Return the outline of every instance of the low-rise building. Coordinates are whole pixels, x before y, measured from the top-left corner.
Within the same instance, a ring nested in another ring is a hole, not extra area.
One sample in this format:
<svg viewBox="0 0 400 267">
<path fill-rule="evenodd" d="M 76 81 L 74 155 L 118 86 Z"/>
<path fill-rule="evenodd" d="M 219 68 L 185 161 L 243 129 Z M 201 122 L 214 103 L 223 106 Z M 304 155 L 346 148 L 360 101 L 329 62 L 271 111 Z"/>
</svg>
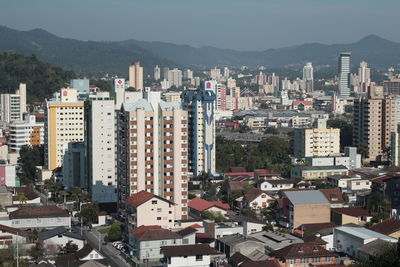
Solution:
<svg viewBox="0 0 400 267">
<path fill-rule="evenodd" d="M 87 243 L 84 247 L 76 252 L 58 256 L 55 261 L 55 266 L 60 267 L 64 267 L 77 266 L 81 267 L 92 266 L 97 266 L 101 267 L 109 265 L 107 260 L 105 258 L 99 251 L 95 249 Z"/>
<path fill-rule="evenodd" d="M 254 210 L 260 210 L 264 208 L 268 208 L 270 205 L 275 199 L 267 194 L 261 190 L 257 188 L 253 188 L 248 191 L 248 192 L 244 194 L 242 202 L 242 206 L 245 208 L 250 208 Z"/>
<path fill-rule="evenodd" d="M 248 238 L 240 234 L 236 234 L 232 235 L 228 235 L 220 238 L 216 240 L 215 248 L 226 255 L 227 258 L 229 258 L 233 255 L 238 252 L 246 256 L 256 251 L 260 251 L 264 253 L 264 245 L 262 242 Z"/>
<path fill-rule="evenodd" d="M 345 208 L 337 208 L 331 209 L 331 221 L 337 225 L 342 225 L 346 224 L 351 223 L 358 225 L 364 225 L 371 220 L 372 216 L 372 214 L 367 210 L 360 207 L 349 207 Z"/>
<path fill-rule="evenodd" d="M 148 192 L 144 191 L 140 191 L 139 193 L 133 194 L 125 201 L 127 209 L 126 212 L 127 215 L 126 220 L 127 228 L 129 231 L 141 226 L 154 225 L 159 225 L 164 228 L 169 229 L 174 227 L 175 221 L 177 219 L 175 216 L 175 204 L 172 202 L 163 198 Z"/>
<path fill-rule="evenodd" d="M 310 266 L 317 265 L 315 266 L 333 265 L 338 255 L 314 243 L 300 243 L 296 244 L 292 244 L 286 247 L 276 251 L 270 254 L 279 261 L 279 265 L 282 267 L 303 266 Z"/>
<path fill-rule="evenodd" d="M 365 228 L 361 227 L 343 226 L 338 227 L 334 228 L 334 245 L 335 251 L 339 252 L 343 252 L 351 257 L 356 258 L 358 257 L 358 249 L 364 245 L 369 243 L 375 240 L 380 239 L 393 243 L 397 242 L 397 239 L 387 236 Z"/>
<path fill-rule="evenodd" d="M 29 207 L 22 207 L 14 211 L 10 212 L 9 217 L 9 222 L 12 227 L 20 229 L 50 229 L 58 227 L 63 226 L 67 228 L 71 228 L 71 217 L 68 211 L 63 209 L 56 206 L 43 206 L 41 207 L 31 206 Z"/>
<path fill-rule="evenodd" d="M 164 256 L 163 267 L 207 267 L 211 264 L 219 261 L 217 258 L 223 254 L 206 244 L 192 244 L 194 245 L 170 246 L 162 246 L 161 250 Z"/>
<path fill-rule="evenodd" d="M 293 229 L 303 224 L 314 223 L 325 223 L 330 222 L 330 203 L 320 191 L 316 190 L 303 190 L 299 191 L 285 191 L 285 194 L 288 200 L 288 207 L 289 211 L 288 218 L 290 227 Z"/>
<path fill-rule="evenodd" d="M 78 234 L 71 231 L 64 227 L 59 227 L 38 233 L 38 237 L 39 241 L 43 242 L 43 246 L 46 254 L 53 255 L 59 253 L 59 248 L 65 246 L 69 241 L 73 244 L 77 245 L 78 249 L 79 250 L 83 248 L 85 244 L 85 239 Z"/>
<path fill-rule="evenodd" d="M 400 238 L 400 219 L 392 218 L 391 218 L 378 223 L 377 223 L 368 228 L 376 232 L 393 237 L 394 238 Z"/>
<path fill-rule="evenodd" d="M 326 176 L 335 175 L 348 175 L 348 170 L 345 166 L 341 165 L 337 166 L 296 166 L 292 167 L 291 172 L 291 178 L 298 179 L 322 179 L 328 177 Z"/>
<path fill-rule="evenodd" d="M 0 167 L 0 185 L 5 185 L 9 187 L 14 187 L 19 185 L 19 178 L 17 178 L 16 173 L 16 165 L 12 164 L 1 164 Z"/>
<path fill-rule="evenodd" d="M 265 252 L 268 254 L 272 253 L 272 252 L 283 248 L 292 244 L 299 243 L 303 243 L 302 239 L 289 233 L 285 233 L 281 232 L 266 230 L 268 231 L 262 231 L 248 235 L 249 238 L 259 241 L 263 243 L 264 243 L 265 248 Z"/>
<path fill-rule="evenodd" d="M 330 203 L 331 204 L 331 208 L 341 208 L 347 206 L 342 194 L 341 190 L 338 188 L 332 188 L 330 189 L 320 189 L 320 192 L 323 193 L 326 198 Z"/>
<path fill-rule="evenodd" d="M 258 182 L 258 186 L 262 191 L 269 192 L 275 192 L 280 190 L 284 190 L 293 188 L 295 181 L 291 179 L 268 179 L 264 180 L 259 180 Z"/>
<path fill-rule="evenodd" d="M 36 235 L 32 232 L 19 229 L 0 224 L 0 249 L 6 249 L 10 247 L 11 246 L 18 244 L 32 244 L 34 243 L 36 239 Z"/>
<path fill-rule="evenodd" d="M 368 179 L 364 179 L 359 176 L 339 175 L 331 175 L 326 177 L 327 182 L 333 186 L 341 188 L 343 192 L 361 191 L 366 190 L 370 190 L 372 182 Z"/>
<path fill-rule="evenodd" d="M 229 204 L 221 202 L 222 201 L 209 201 L 199 198 L 195 198 L 190 200 L 188 204 L 190 212 L 191 212 L 197 215 L 197 216 L 201 216 L 201 213 L 206 211 L 209 212 L 215 213 L 219 213 L 224 216 L 226 216 L 228 210 L 230 209 Z"/>
</svg>

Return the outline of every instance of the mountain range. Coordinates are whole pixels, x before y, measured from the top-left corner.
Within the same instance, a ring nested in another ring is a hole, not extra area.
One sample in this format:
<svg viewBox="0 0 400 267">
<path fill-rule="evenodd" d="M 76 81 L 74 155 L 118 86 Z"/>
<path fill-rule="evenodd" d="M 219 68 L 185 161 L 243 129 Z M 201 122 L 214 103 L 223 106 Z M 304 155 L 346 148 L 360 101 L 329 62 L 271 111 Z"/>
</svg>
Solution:
<svg viewBox="0 0 400 267">
<path fill-rule="evenodd" d="M 336 66 L 338 52 L 351 52 L 353 67 L 362 61 L 367 61 L 371 67 L 382 68 L 400 65 L 400 43 L 393 42 L 382 38 L 376 35 L 370 35 L 354 43 L 329 45 L 317 43 L 311 43 L 261 51 L 241 51 L 211 47 L 205 47 L 197 48 L 186 45 L 180 45 L 162 42 L 137 41 L 133 39 L 122 41 L 107 42 L 93 41 L 84 41 L 59 37 L 44 30 L 40 29 L 25 31 L 14 30 L 0 25 L 0 52 L 10 51 L 29 56 L 33 54 L 40 60 L 87 75 L 103 75 L 107 73 L 126 76 L 129 64 L 133 61 L 140 61 L 144 68 L 146 73 L 150 74 L 155 65 L 172 67 L 207 68 L 217 66 L 265 66 L 275 68 L 279 68 L 292 65 L 301 65 L 308 61 L 313 62 L 314 66 L 325 65 Z"/>
</svg>

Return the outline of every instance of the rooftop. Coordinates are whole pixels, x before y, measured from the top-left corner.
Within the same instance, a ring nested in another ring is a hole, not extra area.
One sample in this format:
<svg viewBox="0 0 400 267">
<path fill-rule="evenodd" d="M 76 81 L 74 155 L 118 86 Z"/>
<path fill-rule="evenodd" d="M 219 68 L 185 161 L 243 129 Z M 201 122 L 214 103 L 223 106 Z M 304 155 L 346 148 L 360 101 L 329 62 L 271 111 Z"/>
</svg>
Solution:
<svg viewBox="0 0 400 267">
<path fill-rule="evenodd" d="M 125 204 L 126 203 L 134 207 L 137 207 L 148 201 L 153 198 L 157 198 L 163 201 L 173 204 L 173 203 L 161 197 L 143 190 L 139 192 L 130 196 L 129 198 L 125 200 Z"/>
<path fill-rule="evenodd" d="M 347 170 L 347 168 L 345 166 L 341 165 L 338 165 L 334 166 L 305 166 L 299 167 L 303 170 Z"/>
<path fill-rule="evenodd" d="M 9 219 L 27 218 L 48 217 L 68 217 L 70 216 L 68 211 L 60 208 L 56 206 L 45 206 L 39 207 L 35 206 L 32 206 L 28 207 L 22 207 L 10 213 L 9 217 L 11 218 Z"/>
<path fill-rule="evenodd" d="M 369 229 L 382 234 L 389 235 L 395 232 L 400 231 L 400 219 L 397 219 L 391 218 L 382 222 L 372 225 Z"/>
<path fill-rule="evenodd" d="M 138 233 L 134 233 L 133 236 L 137 239 L 142 241 L 157 240 L 174 239 L 178 239 L 183 238 L 178 233 L 165 229 L 152 229 L 150 230 L 145 230 Z"/>
<path fill-rule="evenodd" d="M 161 249 L 163 252 L 164 256 L 171 257 L 193 256 L 198 255 L 216 255 L 223 254 L 213 248 L 212 248 L 207 244 L 193 244 L 195 245 L 191 245 L 169 246 L 162 246 Z"/>
<path fill-rule="evenodd" d="M 199 211 L 203 211 L 208 209 L 212 207 L 216 207 L 220 208 L 224 210 L 228 210 L 230 209 L 229 204 L 224 203 L 220 201 L 209 201 L 199 198 L 195 198 L 191 200 L 190 200 L 188 204 L 188 206 L 192 209 Z"/>
<path fill-rule="evenodd" d="M 294 205 L 298 205 L 317 204 L 324 204 L 329 203 L 327 199 L 325 197 L 320 191 L 316 190 L 305 190 L 303 191 L 285 191 L 285 193 L 290 202 Z"/>
<path fill-rule="evenodd" d="M 38 233 L 38 238 L 41 240 L 45 240 L 51 238 L 55 236 L 62 235 L 76 239 L 83 240 L 85 239 L 79 235 L 79 234 L 71 232 L 66 228 L 61 226 L 62 227 L 57 227 L 53 229 L 46 231 Z"/>
<path fill-rule="evenodd" d="M 336 253 L 331 252 L 316 244 L 311 242 L 312 243 L 304 243 L 292 244 L 279 250 L 275 251 L 271 253 L 271 256 L 281 259 L 299 258 L 320 257 L 337 257 Z"/>
<path fill-rule="evenodd" d="M 251 234 L 248 237 L 254 240 L 256 240 L 262 242 L 269 251 L 274 251 L 295 243 L 303 243 L 303 240 L 300 238 L 288 233 L 283 233 L 275 231 L 261 231 L 263 232 L 259 232 Z"/>
<path fill-rule="evenodd" d="M 344 232 L 350 235 L 363 239 L 369 239 L 374 238 L 378 239 L 379 238 L 388 241 L 393 242 L 397 242 L 397 239 L 379 233 L 362 227 L 342 226 L 338 226 L 340 227 L 335 228 L 333 232 L 338 231 Z"/>
<path fill-rule="evenodd" d="M 320 191 L 326 198 L 331 204 L 340 203 L 345 203 L 345 201 L 344 199 L 341 191 L 340 188 L 332 188 L 330 189 L 320 189 Z"/>
<path fill-rule="evenodd" d="M 335 208 L 331 210 L 332 212 L 340 214 L 344 214 L 350 216 L 356 217 L 365 216 L 372 216 L 372 214 L 367 210 L 363 208 L 359 207 L 349 207 L 345 208 Z"/>
<path fill-rule="evenodd" d="M 23 236 L 33 238 L 37 236 L 32 232 L 19 229 L 15 228 L 0 224 L 0 229 L 1 231 L 10 233 L 17 234 L 20 236 Z"/>
<path fill-rule="evenodd" d="M 371 256 L 376 256 L 381 251 L 383 247 L 389 244 L 392 244 L 389 242 L 381 239 L 377 239 L 373 241 L 363 245 L 357 249 L 359 251 Z"/>
</svg>

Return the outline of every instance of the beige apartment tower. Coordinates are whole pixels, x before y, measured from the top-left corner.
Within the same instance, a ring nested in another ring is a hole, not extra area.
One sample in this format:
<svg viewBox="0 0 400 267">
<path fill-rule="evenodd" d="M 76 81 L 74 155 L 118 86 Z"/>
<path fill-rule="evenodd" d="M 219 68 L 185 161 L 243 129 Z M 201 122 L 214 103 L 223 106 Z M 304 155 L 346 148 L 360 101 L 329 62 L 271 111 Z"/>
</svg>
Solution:
<svg viewBox="0 0 400 267">
<path fill-rule="evenodd" d="M 140 66 L 140 62 L 133 62 L 129 67 L 129 87 L 132 87 L 136 89 L 137 90 L 143 90 L 143 67 Z"/>
<path fill-rule="evenodd" d="M 368 90 L 368 96 L 357 99 L 354 100 L 353 135 L 353 145 L 365 151 L 367 155 L 365 159 L 366 162 L 378 160 L 387 160 L 388 150 L 391 144 L 391 132 L 396 132 L 396 104 L 395 100 L 383 96 L 383 87 L 379 86 L 370 86 Z"/>
<path fill-rule="evenodd" d="M 132 195 L 144 190 L 166 199 L 176 204 L 175 211 L 177 218 L 187 219 L 188 215 L 188 140 L 188 112 L 183 110 L 178 103 L 170 103 L 160 100 L 160 92 L 145 92 L 145 97 L 135 103 L 124 104 L 117 116 L 117 150 L 118 206 L 119 216 L 126 217 L 125 200 Z"/>
</svg>

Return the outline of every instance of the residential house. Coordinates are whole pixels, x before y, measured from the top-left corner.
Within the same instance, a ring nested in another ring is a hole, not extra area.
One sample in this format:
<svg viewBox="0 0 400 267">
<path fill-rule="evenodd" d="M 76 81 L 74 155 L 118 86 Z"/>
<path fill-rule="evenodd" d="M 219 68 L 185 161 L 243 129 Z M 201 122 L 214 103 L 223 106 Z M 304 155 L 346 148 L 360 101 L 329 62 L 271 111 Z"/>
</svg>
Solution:
<svg viewBox="0 0 400 267">
<path fill-rule="evenodd" d="M 334 245 L 335 251 L 339 252 L 343 252 L 351 257 L 356 258 L 358 257 L 358 249 L 364 245 L 369 243 L 375 240 L 380 239 L 393 243 L 397 242 L 397 239 L 379 233 L 362 227 L 344 226 L 341 226 L 334 228 Z"/>
<path fill-rule="evenodd" d="M 105 266 L 109 266 L 109 264 L 105 257 L 97 250 L 87 243 L 83 248 L 74 253 L 67 254 L 63 255 L 57 257 L 55 262 L 57 267 L 68 267 L 75 266 L 73 267 L 98 266 L 100 267 Z"/>
<path fill-rule="evenodd" d="M 375 240 L 370 242 L 364 245 L 363 245 L 357 249 L 357 257 L 361 260 L 372 260 L 380 254 L 383 248 L 384 248 L 391 245 L 396 246 L 397 245 L 381 239 L 377 239 Z"/>
<path fill-rule="evenodd" d="M 360 207 L 349 207 L 345 208 L 337 208 L 331 209 L 331 216 L 332 222 L 338 225 L 348 224 L 349 223 L 353 223 L 361 226 L 370 221 L 373 215 L 367 210 Z"/>
<path fill-rule="evenodd" d="M 79 250 L 83 248 L 85 244 L 85 239 L 77 233 L 72 232 L 66 228 L 61 226 L 50 230 L 38 233 L 38 238 L 43 244 L 44 249 L 47 254 L 55 254 L 59 252 L 59 247 L 64 247 L 68 242 L 72 242 L 73 244 L 77 245 L 78 249 Z"/>
<path fill-rule="evenodd" d="M 175 221 L 177 219 L 175 215 L 175 204 L 172 202 L 154 194 L 144 191 L 140 191 L 139 193 L 133 194 L 127 199 L 125 201 L 126 205 L 126 209 L 127 219 L 126 223 L 128 231 L 144 225 L 144 226 L 151 225 L 159 225 L 164 228 L 169 229 L 174 227 Z"/>
<path fill-rule="evenodd" d="M 391 208 L 397 210 L 397 214 L 400 214 L 400 196 L 399 192 L 400 188 L 400 176 L 396 176 L 386 175 L 388 176 L 379 177 L 372 179 L 372 191 L 382 192 L 385 196 L 389 198 L 391 204 Z"/>
<path fill-rule="evenodd" d="M 23 186 L 25 187 L 15 187 L 13 190 L 13 204 L 16 205 L 24 204 L 25 205 L 40 205 L 41 201 L 41 200 L 40 196 L 36 193 L 32 187 L 28 186 Z M 25 198 L 25 200 L 21 203 L 19 195 L 23 195 Z"/>
<path fill-rule="evenodd" d="M 201 216 L 201 213 L 206 211 L 214 213 L 219 213 L 224 216 L 228 215 L 227 214 L 227 211 L 230 209 L 229 204 L 224 203 L 220 201 L 209 201 L 199 198 L 195 198 L 191 200 L 190 200 L 188 204 L 190 212 L 191 212 L 198 216 Z"/>
<path fill-rule="evenodd" d="M 250 208 L 254 210 L 260 210 L 264 208 L 267 208 L 271 205 L 269 204 L 275 200 L 275 199 L 267 194 L 261 190 L 257 188 L 251 188 L 249 191 L 244 194 L 242 202 L 242 206 L 245 208 Z"/>
<path fill-rule="evenodd" d="M 330 203 L 331 208 L 341 208 L 347 206 L 342 194 L 341 190 L 338 188 L 334 188 L 330 189 L 320 189 L 320 192 L 323 193 L 326 198 Z"/>
<path fill-rule="evenodd" d="M 144 260 L 149 261 L 158 261 L 164 257 L 160 249 L 163 246 L 179 246 L 183 244 L 183 238 L 178 232 L 174 232 L 170 230 L 160 228 L 156 226 L 143 226 L 134 230 L 129 233 L 129 245 L 133 252 L 133 256 L 137 263 L 143 262 Z"/>
<path fill-rule="evenodd" d="M 285 190 L 293 188 L 295 183 L 295 180 L 291 179 L 266 179 L 264 180 L 259 180 L 257 184 L 259 189 L 260 188 L 262 191 L 269 192 L 276 192 L 280 190 Z"/>
<path fill-rule="evenodd" d="M 20 229 L 46 229 L 50 228 L 50 229 L 58 227 L 63 226 L 67 228 L 71 228 L 71 217 L 68 211 L 63 209 L 56 206 L 44 206 L 40 207 L 34 206 L 28 207 L 22 207 L 14 211 L 10 212 L 9 217 L 12 227 Z"/>
<path fill-rule="evenodd" d="M 209 267 L 211 263 L 219 261 L 217 256 L 221 256 L 221 252 L 218 251 L 206 244 L 192 244 L 194 245 L 171 246 L 162 246 L 161 249 L 163 256 L 164 254 L 163 266 L 166 267 Z"/>
<path fill-rule="evenodd" d="M 18 241 L 18 244 L 32 244 L 34 243 L 36 239 L 36 235 L 32 232 L 19 229 L 0 224 L 0 249 L 5 249 L 16 244 Z"/>
<path fill-rule="evenodd" d="M 331 251 L 334 249 L 333 244 L 333 230 L 336 226 L 336 224 L 335 224 L 331 222 L 327 223 L 319 223 L 305 224 L 301 225 L 298 229 L 304 232 L 309 232 L 320 238 L 324 241 L 326 242 L 325 247 L 326 249 Z"/>
<path fill-rule="evenodd" d="M 390 218 L 388 219 L 383 221 L 375 224 L 368 228 L 379 233 L 390 236 L 394 238 L 400 238 L 400 219 Z"/>
<path fill-rule="evenodd" d="M 316 244 L 311 242 L 312 243 L 302 243 L 292 244 L 279 250 L 272 252 L 271 256 L 277 259 L 281 267 L 304 266 L 314 266 L 312 265 L 321 266 L 334 264 L 336 259 L 338 255 Z"/>
<path fill-rule="evenodd" d="M 330 203 L 320 191 L 316 190 L 302 190 L 300 191 L 285 191 L 285 194 L 288 200 L 288 208 L 289 212 L 288 214 L 289 224 L 292 229 L 296 228 L 302 224 L 315 223 L 325 223 L 330 222 Z"/>
<path fill-rule="evenodd" d="M 204 232 L 210 236 L 216 239 L 226 236 L 236 234 L 244 235 L 244 227 L 237 222 L 228 221 L 226 222 L 216 223 L 212 221 L 208 220 L 203 221 L 204 228 Z"/>
<path fill-rule="evenodd" d="M 291 172 L 291 178 L 298 179 L 322 179 L 328 177 L 326 176 L 335 175 L 346 175 L 348 174 L 348 170 L 345 166 L 341 165 L 337 165 L 339 166 L 296 166 L 292 167 Z"/>
</svg>

